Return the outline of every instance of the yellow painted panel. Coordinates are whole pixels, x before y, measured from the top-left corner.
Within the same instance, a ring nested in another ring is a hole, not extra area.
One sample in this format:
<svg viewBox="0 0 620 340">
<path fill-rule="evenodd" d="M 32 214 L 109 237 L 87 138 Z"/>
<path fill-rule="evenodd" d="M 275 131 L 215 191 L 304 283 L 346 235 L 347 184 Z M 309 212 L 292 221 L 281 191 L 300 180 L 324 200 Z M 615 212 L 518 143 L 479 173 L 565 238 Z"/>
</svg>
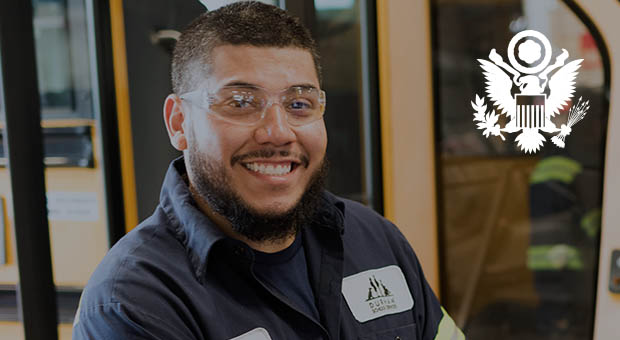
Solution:
<svg viewBox="0 0 620 340">
<path fill-rule="evenodd" d="M 377 14 L 378 52 L 379 77 L 380 107 L 381 141 L 383 184 L 384 208 L 384 216 L 389 219 L 394 219 L 393 186 L 393 173 L 392 169 L 393 163 L 391 129 L 392 124 L 391 117 L 391 101 L 386 99 L 390 96 L 390 73 L 389 50 L 389 34 L 387 6 L 386 1 L 379 0 L 376 7 Z"/>
<path fill-rule="evenodd" d="M 75 120 L 77 121 L 54 121 L 41 123 L 45 127 L 54 127 L 88 125 L 92 126 L 92 138 L 95 168 L 47 168 L 45 171 L 47 192 L 63 192 L 94 193 L 97 201 L 98 220 L 89 222 L 50 220 L 49 225 L 53 267 L 54 281 L 57 286 L 74 287 L 83 287 L 96 267 L 108 250 L 107 213 L 105 201 L 104 182 L 97 143 L 98 137 L 92 121 Z M 12 202 L 9 172 L 7 168 L 0 168 L 0 194 L 5 200 L 5 241 L 7 265 L 0 265 L 0 284 L 15 285 L 18 281 L 18 273 L 16 259 Z"/>
<path fill-rule="evenodd" d="M 0 322 L 0 340 L 23 340 L 24 336 L 23 325 L 17 322 Z M 71 340 L 72 336 L 72 325 L 68 324 L 60 324 L 58 327 L 58 332 L 59 340 Z"/>
<path fill-rule="evenodd" d="M 430 23 L 430 10 L 428 1 L 399 1 L 377 0 L 377 16 L 378 28 L 380 98 L 385 210 L 386 216 L 396 223 L 416 251 L 428 280 L 435 292 L 439 293 L 435 170 L 434 129 L 432 99 L 432 79 Z"/>
<path fill-rule="evenodd" d="M 138 223 L 136 190 L 131 123 L 129 91 L 128 86 L 128 77 L 123 13 L 122 0 L 111 0 L 110 4 L 114 70 L 117 110 L 119 140 L 123 191 L 124 195 L 125 215 L 126 230 L 128 231 L 135 227 Z"/>
</svg>

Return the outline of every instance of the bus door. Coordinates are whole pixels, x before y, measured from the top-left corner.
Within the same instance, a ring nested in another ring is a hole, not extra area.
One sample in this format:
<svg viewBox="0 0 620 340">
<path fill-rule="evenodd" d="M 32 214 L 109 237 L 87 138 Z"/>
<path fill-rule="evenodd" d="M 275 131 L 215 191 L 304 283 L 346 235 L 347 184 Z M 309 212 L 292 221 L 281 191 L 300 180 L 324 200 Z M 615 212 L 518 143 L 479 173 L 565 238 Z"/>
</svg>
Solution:
<svg viewBox="0 0 620 340">
<path fill-rule="evenodd" d="M 384 162 L 384 197 L 386 215 L 400 225 L 418 253 L 430 281 L 442 302 L 469 339 L 610 339 L 620 333 L 620 253 L 620 235 L 614 225 L 620 219 L 619 206 L 620 140 L 620 95 L 616 83 L 620 78 L 612 65 L 620 65 L 620 54 L 617 34 L 620 5 L 617 1 L 573 1 L 551 0 L 472 1 L 434 0 L 422 5 L 378 1 L 382 134 Z"/>
</svg>

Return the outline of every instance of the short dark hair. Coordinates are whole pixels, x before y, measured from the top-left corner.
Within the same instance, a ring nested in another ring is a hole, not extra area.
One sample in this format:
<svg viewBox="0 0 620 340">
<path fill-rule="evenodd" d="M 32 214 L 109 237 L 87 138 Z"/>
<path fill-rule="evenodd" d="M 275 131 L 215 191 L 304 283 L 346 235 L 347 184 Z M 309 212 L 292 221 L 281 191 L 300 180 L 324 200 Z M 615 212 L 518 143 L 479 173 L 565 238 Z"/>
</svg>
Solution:
<svg viewBox="0 0 620 340">
<path fill-rule="evenodd" d="M 248 45 L 260 47 L 295 47 L 304 49 L 311 53 L 319 81 L 321 80 L 321 72 L 316 44 L 309 31 L 299 20 L 280 8 L 255 1 L 241 1 L 204 13 L 190 23 L 188 27 L 183 31 L 173 51 L 171 73 L 171 79 L 173 91 L 178 94 L 190 91 L 195 84 L 196 69 L 193 65 L 200 65 L 200 76 L 207 76 L 209 72 L 208 66 L 212 61 L 211 55 L 215 47 L 223 45 Z"/>
</svg>

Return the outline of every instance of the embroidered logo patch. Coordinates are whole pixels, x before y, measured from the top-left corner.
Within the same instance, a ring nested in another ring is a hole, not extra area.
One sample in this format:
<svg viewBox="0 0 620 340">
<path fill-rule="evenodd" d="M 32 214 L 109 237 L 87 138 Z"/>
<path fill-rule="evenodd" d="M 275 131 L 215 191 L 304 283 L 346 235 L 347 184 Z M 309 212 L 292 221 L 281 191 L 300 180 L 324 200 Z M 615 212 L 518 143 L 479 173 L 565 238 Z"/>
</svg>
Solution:
<svg viewBox="0 0 620 340">
<path fill-rule="evenodd" d="M 231 339 L 229 340 L 272 340 L 272 339 L 269 334 L 265 328 L 260 327 L 252 330 L 243 334 L 238 336 Z"/>
<path fill-rule="evenodd" d="M 364 322 L 381 317 L 386 315 L 398 313 L 412 309 L 414 302 L 410 292 L 402 270 L 397 265 L 391 265 L 382 268 L 364 271 L 347 277 L 343 279 L 342 292 L 349 307 L 356 320 L 360 322 Z"/>
</svg>

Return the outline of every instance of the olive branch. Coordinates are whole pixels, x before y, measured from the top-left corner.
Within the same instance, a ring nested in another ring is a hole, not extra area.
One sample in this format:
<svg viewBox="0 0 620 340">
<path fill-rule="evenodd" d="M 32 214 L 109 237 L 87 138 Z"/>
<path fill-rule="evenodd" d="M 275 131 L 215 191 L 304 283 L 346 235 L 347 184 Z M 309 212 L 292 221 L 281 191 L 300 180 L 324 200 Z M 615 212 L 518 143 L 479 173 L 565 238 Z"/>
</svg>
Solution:
<svg viewBox="0 0 620 340">
<path fill-rule="evenodd" d="M 486 113 L 487 106 L 484 102 L 484 99 L 480 97 L 476 94 L 475 104 L 473 101 L 471 103 L 472 107 L 475 111 L 473 121 L 478 122 L 477 127 L 479 129 L 484 129 L 483 134 L 487 139 L 491 135 L 496 136 L 500 136 L 504 142 L 505 138 L 501 133 L 502 130 L 499 124 L 497 124 L 499 116 L 492 110 Z"/>
</svg>

